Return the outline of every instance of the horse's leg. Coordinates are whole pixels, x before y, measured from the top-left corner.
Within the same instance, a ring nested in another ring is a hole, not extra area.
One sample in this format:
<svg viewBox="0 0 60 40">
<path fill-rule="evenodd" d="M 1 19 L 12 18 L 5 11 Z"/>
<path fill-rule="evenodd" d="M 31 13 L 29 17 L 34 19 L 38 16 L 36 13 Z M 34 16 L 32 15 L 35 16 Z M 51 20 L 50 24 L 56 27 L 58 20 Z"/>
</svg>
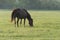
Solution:
<svg viewBox="0 0 60 40">
<path fill-rule="evenodd" d="M 22 18 L 20 21 L 20 26 L 22 23 Z"/>
<path fill-rule="evenodd" d="M 25 26 L 25 20 L 27 19 L 24 19 L 24 28 Z"/>
<path fill-rule="evenodd" d="M 19 27 L 18 21 L 19 23 L 19 18 L 17 18 L 17 27 Z"/>
<path fill-rule="evenodd" d="M 14 22 L 16 28 L 16 19 L 14 19 Z"/>
</svg>

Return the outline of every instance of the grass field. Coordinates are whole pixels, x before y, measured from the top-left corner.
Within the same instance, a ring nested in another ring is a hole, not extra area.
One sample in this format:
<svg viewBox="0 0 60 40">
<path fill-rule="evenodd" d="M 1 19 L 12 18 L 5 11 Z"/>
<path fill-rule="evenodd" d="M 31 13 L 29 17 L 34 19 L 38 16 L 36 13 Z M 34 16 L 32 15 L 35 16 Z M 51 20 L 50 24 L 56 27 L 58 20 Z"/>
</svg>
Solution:
<svg viewBox="0 0 60 40">
<path fill-rule="evenodd" d="M 54 10 L 47 11 L 49 10 L 44 11 L 43 10 L 41 11 L 42 10 L 38 11 L 34 10 L 36 11 L 30 10 L 29 11 L 29 12 L 31 15 L 34 21 L 34 27 L 30 27 L 28 24 L 28 22 L 26 19 L 26 27 L 23 26 L 23 24 L 19 27 L 14 27 L 14 23 L 11 23 L 10 21 L 11 17 L 10 19 L 11 13 L 13 11 L 7 10 L 0 10 L 0 40 L 60 40 L 60 11 L 55 11 L 57 10 L 53 11 Z"/>
</svg>

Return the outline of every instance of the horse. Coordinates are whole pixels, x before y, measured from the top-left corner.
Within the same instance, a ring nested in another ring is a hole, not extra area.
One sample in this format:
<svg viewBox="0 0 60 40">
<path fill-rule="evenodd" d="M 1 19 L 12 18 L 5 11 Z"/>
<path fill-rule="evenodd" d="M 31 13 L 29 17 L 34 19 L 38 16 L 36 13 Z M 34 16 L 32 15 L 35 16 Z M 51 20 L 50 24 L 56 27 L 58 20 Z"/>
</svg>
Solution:
<svg viewBox="0 0 60 40">
<path fill-rule="evenodd" d="M 25 24 L 26 18 L 29 22 L 29 24 L 32 28 L 33 24 L 33 19 L 32 19 L 30 14 L 28 13 L 26 9 L 22 9 L 18 8 L 16 10 L 15 8 L 12 12 L 11 17 L 11 22 L 15 21 L 14 22 L 15 26 L 17 25 L 18 28 L 20 26 L 18 25 L 19 19 L 21 19 L 20 24 L 22 24 L 22 19 L 24 19 L 24 26 L 25 28 Z M 17 21 L 16 19 L 17 17 Z"/>
</svg>

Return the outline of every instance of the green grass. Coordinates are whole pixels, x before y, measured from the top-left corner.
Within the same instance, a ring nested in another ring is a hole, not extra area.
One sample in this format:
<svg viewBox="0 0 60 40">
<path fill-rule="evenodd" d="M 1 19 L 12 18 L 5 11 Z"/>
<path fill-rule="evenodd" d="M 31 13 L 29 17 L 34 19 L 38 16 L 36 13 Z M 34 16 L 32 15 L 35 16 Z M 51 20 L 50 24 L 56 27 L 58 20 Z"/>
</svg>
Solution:
<svg viewBox="0 0 60 40">
<path fill-rule="evenodd" d="M 30 27 L 27 20 L 26 21 L 26 26 L 25 28 L 23 24 L 19 27 L 14 27 L 14 23 L 12 23 L 10 22 L 11 18 L 10 19 L 11 13 L 13 11 L 7 10 L 0 10 L 0 40 L 60 40 L 60 11 L 55 11 L 51 10 L 53 11 L 49 10 L 51 11 L 46 10 L 48 11 L 42 11 L 44 10 L 40 11 L 42 10 L 38 11 L 34 10 L 36 11 L 30 10 L 29 11 L 29 12 L 31 15 L 34 21 L 34 27 Z"/>
</svg>

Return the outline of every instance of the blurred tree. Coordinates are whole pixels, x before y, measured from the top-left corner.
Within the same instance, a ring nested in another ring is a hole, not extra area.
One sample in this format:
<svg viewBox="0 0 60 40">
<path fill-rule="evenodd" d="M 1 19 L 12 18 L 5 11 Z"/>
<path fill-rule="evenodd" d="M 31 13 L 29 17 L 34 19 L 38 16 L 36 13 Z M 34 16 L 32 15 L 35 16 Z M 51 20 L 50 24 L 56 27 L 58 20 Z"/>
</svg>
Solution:
<svg viewBox="0 0 60 40">
<path fill-rule="evenodd" d="M 60 0 L 0 0 L 0 9 L 9 9 L 20 8 L 33 9 L 42 9 L 51 10 L 55 9 L 53 10 L 58 9 L 60 9 Z"/>
</svg>

